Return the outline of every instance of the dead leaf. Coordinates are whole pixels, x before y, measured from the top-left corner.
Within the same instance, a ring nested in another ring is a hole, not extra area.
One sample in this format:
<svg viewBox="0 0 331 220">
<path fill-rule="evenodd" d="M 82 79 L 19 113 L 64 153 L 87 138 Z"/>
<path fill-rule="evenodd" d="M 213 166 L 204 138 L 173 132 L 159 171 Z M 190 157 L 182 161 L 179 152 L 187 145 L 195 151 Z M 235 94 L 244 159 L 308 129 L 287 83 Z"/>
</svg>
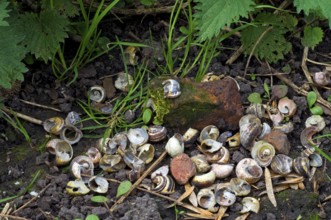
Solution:
<svg viewBox="0 0 331 220">
<path fill-rule="evenodd" d="M 271 175 L 269 170 L 266 166 L 265 169 L 265 177 L 266 189 L 268 197 L 270 201 L 274 206 L 275 207 L 277 207 L 277 202 L 274 194 L 272 182 L 271 177 Z"/>
</svg>

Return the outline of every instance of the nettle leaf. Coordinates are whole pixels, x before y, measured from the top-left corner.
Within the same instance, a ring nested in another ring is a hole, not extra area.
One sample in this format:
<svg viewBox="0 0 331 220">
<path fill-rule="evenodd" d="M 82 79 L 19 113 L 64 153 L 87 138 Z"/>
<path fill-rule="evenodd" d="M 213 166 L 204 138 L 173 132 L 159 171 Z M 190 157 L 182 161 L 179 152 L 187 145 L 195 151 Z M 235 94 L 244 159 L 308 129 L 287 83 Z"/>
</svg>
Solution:
<svg viewBox="0 0 331 220">
<path fill-rule="evenodd" d="M 10 10 L 6 9 L 9 4 L 9 2 L 5 1 L 1 1 L 0 4 L 0 26 L 9 26 L 8 22 L 4 20 L 7 17 L 9 17 L 9 11 Z"/>
<path fill-rule="evenodd" d="M 271 13 L 261 13 L 255 18 L 256 25 L 253 25 L 243 30 L 241 34 L 241 42 L 244 47 L 246 55 L 251 53 L 254 48 L 253 54 L 260 59 L 264 59 L 269 62 L 274 63 L 282 59 L 284 59 L 284 55 L 290 52 L 292 48 L 292 45 L 284 36 L 288 31 L 294 28 L 297 23 L 296 19 L 293 19 L 293 16 L 283 15 L 275 15 Z M 256 41 L 260 38 L 259 42 Z M 259 37 L 264 36 L 261 38 Z"/>
<path fill-rule="evenodd" d="M 23 81 L 24 78 L 22 74 L 28 70 L 25 65 L 22 61 L 24 58 L 27 51 L 20 43 L 24 39 L 24 35 L 19 33 L 16 28 L 16 24 L 10 24 L 10 26 L 0 26 L 0 43 L 1 47 L 0 54 L 0 86 L 6 88 L 6 89 L 11 88 L 12 84 L 17 80 Z"/>
<path fill-rule="evenodd" d="M 307 15 L 319 11 L 324 17 L 328 19 L 330 28 L 331 26 L 331 1 L 329 0 L 294 0 L 293 3 L 296 8 L 298 13 L 302 11 Z"/>
<path fill-rule="evenodd" d="M 129 181 L 123 181 L 123 183 L 122 181 L 118 187 L 116 197 L 119 197 L 123 195 L 129 191 L 132 185 L 133 184 Z"/>
<path fill-rule="evenodd" d="M 37 59 L 40 58 L 46 62 L 52 58 L 56 51 L 64 41 L 64 39 L 68 37 L 67 31 L 68 31 L 69 20 L 66 18 L 58 14 L 57 12 L 49 10 L 41 11 L 40 15 L 33 13 L 26 13 L 22 19 L 25 27 L 26 37 L 23 43 L 27 48 Z"/>
<path fill-rule="evenodd" d="M 309 47 L 313 49 L 316 46 L 322 41 L 324 35 L 323 30 L 319 27 L 314 27 L 306 26 L 304 30 L 304 35 L 301 41 L 302 43 L 305 47 Z"/>
<path fill-rule="evenodd" d="M 79 15 L 79 6 L 73 4 L 72 1 L 64 0 L 55 0 L 57 1 L 52 1 L 52 3 L 53 9 L 58 10 L 62 15 L 70 17 L 74 17 L 78 15 Z M 51 6 L 51 0 L 43 0 L 42 3 L 42 8 L 46 10 L 48 9 L 52 9 Z"/>
<path fill-rule="evenodd" d="M 249 12 L 254 11 L 255 2 L 252 0 L 195 0 L 198 4 L 194 7 L 197 11 L 194 15 L 195 19 L 196 17 L 199 39 L 202 41 L 209 39 L 219 34 L 221 29 L 225 26 L 233 23 L 239 21 L 240 17 L 247 17 Z"/>
</svg>

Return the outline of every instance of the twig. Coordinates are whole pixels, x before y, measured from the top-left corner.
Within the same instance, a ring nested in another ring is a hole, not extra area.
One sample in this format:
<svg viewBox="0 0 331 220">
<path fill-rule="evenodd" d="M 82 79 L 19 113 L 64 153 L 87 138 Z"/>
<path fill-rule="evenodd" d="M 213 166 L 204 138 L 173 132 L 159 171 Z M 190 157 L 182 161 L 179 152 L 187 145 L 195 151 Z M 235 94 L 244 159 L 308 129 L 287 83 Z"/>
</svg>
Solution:
<svg viewBox="0 0 331 220">
<path fill-rule="evenodd" d="M 221 206 L 218 211 L 217 215 L 216 220 L 221 220 L 222 219 L 224 215 L 227 210 L 228 207 L 222 206 Z"/>
<path fill-rule="evenodd" d="M 326 66 L 327 67 L 331 67 L 331 64 L 319 62 L 312 60 L 308 58 L 306 58 L 306 62 L 307 61 L 314 64 L 319 65 Z"/>
<path fill-rule="evenodd" d="M 11 215 L 3 214 L 0 213 L 0 217 L 1 217 L 17 220 L 29 220 L 29 219 L 21 217 Z"/>
<path fill-rule="evenodd" d="M 26 104 L 42 108 L 47 109 L 53 110 L 58 112 L 62 112 L 61 110 L 56 108 L 40 104 L 28 101 L 21 99 L 19 99 L 20 101 Z"/>
<path fill-rule="evenodd" d="M 20 118 L 35 124 L 42 125 L 43 123 L 44 122 L 40 120 L 32 117 L 30 116 L 24 115 L 26 114 L 19 113 L 5 107 L 0 108 L 5 112 L 7 112 L 7 113 L 15 115 Z"/>
<path fill-rule="evenodd" d="M 301 65 L 301 67 L 307 79 L 309 84 L 313 85 L 314 83 L 310 74 L 307 67 L 306 62 L 308 54 L 308 49 L 310 48 L 306 47 L 304 49 Z M 312 88 L 319 98 L 320 96 L 321 98 L 321 96 L 319 92 L 316 87 L 312 86 Z"/>
<path fill-rule="evenodd" d="M 147 177 L 152 170 L 166 157 L 167 153 L 165 150 L 156 161 L 145 171 L 142 175 L 131 187 L 129 191 L 118 200 L 115 203 L 110 209 L 110 212 L 114 211 L 118 204 L 122 203 L 130 194 L 142 181 L 143 179 Z"/>
</svg>

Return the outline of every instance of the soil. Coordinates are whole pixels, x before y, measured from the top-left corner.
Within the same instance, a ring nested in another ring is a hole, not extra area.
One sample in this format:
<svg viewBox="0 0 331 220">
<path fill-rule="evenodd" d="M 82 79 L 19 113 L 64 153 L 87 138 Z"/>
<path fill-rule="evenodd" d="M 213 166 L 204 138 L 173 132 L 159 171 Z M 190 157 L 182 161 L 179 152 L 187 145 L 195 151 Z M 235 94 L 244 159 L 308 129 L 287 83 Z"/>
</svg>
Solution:
<svg viewBox="0 0 331 220">
<path fill-rule="evenodd" d="M 37 170 L 41 170 L 42 174 L 30 190 L 14 199 L 8 201 L 12 210 L 9 214 L 13 216 L 8 219 L 84 219 L 89 214 L 98 215 L 100 219 L 160 219 L 171 220 L 176 218 L 176 210 L 188 211 L 180 206 L 166 209 L 170 202 L 164 199 L 136 189 L 110 214 L 109 209 L 116 200 L 117 183 L 111 182 L 106 196 L 109 200 L 106 204 L 92 202 L 91 197 L 96 194 L 90 193 L 83 196 L 70 196 L 65 191 L 66 183 L 74 178 L 69 174 L 67 167 L 58 168 L 53 165 L 53 157 L 37 147 L 49 140 L 49 136 L 41 126 L 21 120 L 31 138 L 31 144 L 28 144 L 24 137 L 0 117 L 0 199 L 16 195 L 26 188 Z M 76 111 L 87 117 L 77 103 L 78 99 L 86 101 L 86 94 L 90 86 L 102 85 L 102 77 L 114 74 L 113 81 L 119 72 L 124 71 L 124 67 L 119 49 L 115 49 L 82 69 L 76 82 L 68 87 L 63 82 L 59 82 L 53 74 L 50 65 L 36 62 L 25 75 L 25 80 L 18 87 L 17 92 L 8 95 L 4 104 L 13 110 L 43 120 L 56 116 L 65 117 L 67 112 Z M 248 219 L 316 219 L 318 214 L 320 218 L 331 219 L 331 200 L 325 200 L 331 193 L 331 180 L 326 177 L 331 175 L 331 163 L 325 161 L 323 167 L 317 169 L 314 181 L 309 181 L 307 177 L 304 182 L 305 190 L 286 190 L 275 195 L 279 206 L 275 209 L 265 195 L 261 197 L 261 208 L 258 214 L 252 213 Z M 124 19 L 123 23 L 118 21 L 106 22 L 102 24 L 103 34 L 113 41 L 118 37 L 121 41 L 151 43 L 150 36 L 153 36 L 153 43 L 158 51 L 153 53 L 146 49 L 138 51 L 139 63 L 144 59 L 149 60 L 148 67 L 151 72 L 156 72 L 157 66 L 156 62 L 164 64 L 161 48 L 162 40 L 167 33 L 169 14 L 159 14 L 144 16 L 132 16 Z M 224 49 L 212 61 L 208 71 L 218 75 L 224 75 L 236 78 L 240 86 L 240 92 L 243 104 L 248 107 L 247 97 L 251 92 L 265 93 L 262 83 L 284 84 L 276 77 L 269 76 L 270 72 L 266 65 L 253 58 L 250 63 L 248 73 L 255 73 L 258 77 L 253 81 L 248 75 L 244 76 L 244 70 L 248 58 L 242 55 L 231 65 L 226 64 L 227 59 L 241 46 L 236 36 L 223 41 Z M 290 156 L 294 158 L 299 155 L 302 150 L 300 139 L 300 134 L 304 127 L 304 122 L 311 114 L 307 106 L 305 97 L 296 93 L 293 89 L 289 88 L 288 97 L 294 100 L 298 106 L 297 112 L 292 119 L 294 123 L 294 131 L 288 135 L 291 145 Z M 298 86 L 302 86 L 306 81 L 300 66 L 304 47 L 298 42 L 294 43 L 293 52 L 282 61 L 272 66 L 279 71 L 288 64 L 291 68 L 290 79 Z M 320 54 L 331 54 L 331 32 L 327 29 L 323 42 L 313 51 L 309 51 L 309 58 L 318 62 L 330 61 Z M 96 139 L 90 138 L 84 138 L 74 146 L 74 156 L 80 155 L 90 147 L 94 145 Z M 228 209 L 226 219 L 234 219 L 239 216 L 239 212 L 242 207 L 239 200 Z M 59 113 L 54 111 L 36 107 L 23 103 L 20 99 L 62 109 Z M 105 173 L 104 177 L 121 181 L 126 180 L 125 170 L 114 173 Z M 231 152 L 232 162 L 237 163 L 238 158 L 243 158 L 247 153 L 243 148 Z M 320 147 L 326 154 L 331 155 L 330 141 L 324 138 Z M 330 133 L 331 115 L 323 115 L 327 126 L 321 133 L 326 134 Z M 176 186 L 176 192 L 170 197 L 177 198 L 184 192 L 184 186 Z M 322 70 L 322 66 L 314 65 L 309 65 L 309 70 L 313 72 Z M 160 157 L 165 141 L 160 143 L 155 158 Z M 320 89 L 323 98 L 327 99 L 330 94 L 330 90 Z M 189 155 L 193 155 L 197 153 L 195 149 L 189 148 L 184 151 Z M 169 137 L 180 128 L 171 128 L 168 133 Z M 167 156 L 161 164 L 169 164 L 171 158 Z M 195 57 L 197 52 L 193 48 L 190 57 Z M 128 66 L 128 71 L 134 74 L 134 67 Z M 185 20 L 179 20 L 179 26 L 185 25 Z M 5 206 L 6 202 L 1 202 L 0 211 Z M 104 130 L 101 129 L 95 132 L 102 135 Z M 224 181 L 236 175 L 234 173 Z M 36 197 L 32 192 L 39 193 Z"/>
</svg>

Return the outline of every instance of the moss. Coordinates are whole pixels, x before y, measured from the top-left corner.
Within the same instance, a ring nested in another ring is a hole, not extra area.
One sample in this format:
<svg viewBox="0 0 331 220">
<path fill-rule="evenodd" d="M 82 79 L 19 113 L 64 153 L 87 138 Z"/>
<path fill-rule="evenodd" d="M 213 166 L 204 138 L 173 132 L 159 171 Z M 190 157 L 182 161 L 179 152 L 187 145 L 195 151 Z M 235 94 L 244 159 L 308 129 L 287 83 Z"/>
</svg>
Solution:
<svg viewBox="0 0 331 220">
<path fill-rule="evenodd" d="M 170 111 L 170 109 L 169 105 L 164 97 L 163 91 L 163 87 L 162 89 L 149 90 L 149 95 L 152 99 L 154 103 L 155 114 L 156 114 L 153 121 L 154 124 L 163 124 L 164 118 Z"/>
</svg>

